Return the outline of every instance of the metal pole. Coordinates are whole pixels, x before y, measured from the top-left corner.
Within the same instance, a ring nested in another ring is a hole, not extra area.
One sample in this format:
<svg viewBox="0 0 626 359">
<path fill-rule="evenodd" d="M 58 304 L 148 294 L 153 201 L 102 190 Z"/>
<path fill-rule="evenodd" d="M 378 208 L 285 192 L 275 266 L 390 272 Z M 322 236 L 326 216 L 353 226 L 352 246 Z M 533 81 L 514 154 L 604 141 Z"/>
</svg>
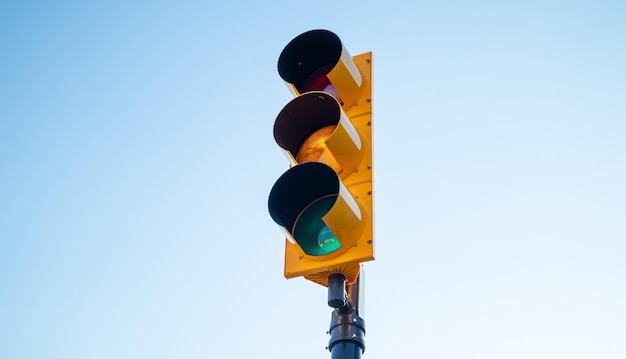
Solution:
<svg viewBox="0 0 626 359">
<path fill-rule="evenodd" d="M 348 286 L 348 289 L 346 293 L 345 276 L 338 274 L 334 274 L 329 277 L 329 298 L 328 303 L 331 307 L 335 308 L 332 315 L 329 332 L 331 337 L 329 343 L 328 348 L 331 352 L 331 359 L 360 359 L 365 349 L 364 334 L 365 336 L 365 325 L 364 321 L 358 314 L 360 277 L 354 284 Z M 339 293 L 342 293 L 342 298 L 339 298 Z"/>
</svg>

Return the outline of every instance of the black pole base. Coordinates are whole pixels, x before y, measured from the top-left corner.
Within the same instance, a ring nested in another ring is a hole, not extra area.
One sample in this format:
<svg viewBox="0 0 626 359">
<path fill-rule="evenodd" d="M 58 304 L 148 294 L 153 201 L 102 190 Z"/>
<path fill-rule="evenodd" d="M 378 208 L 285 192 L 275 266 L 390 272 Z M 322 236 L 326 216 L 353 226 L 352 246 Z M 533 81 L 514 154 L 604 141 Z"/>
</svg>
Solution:
<svg viewBox="0 0 626 359">
<path fill-rule="evenodd" d="M 354 343 L 346 342 L 341 342 L 334 346 L 331 352 L 331 359 L 360 359 L 362 352 L 362 348 Z"/>
</svg>

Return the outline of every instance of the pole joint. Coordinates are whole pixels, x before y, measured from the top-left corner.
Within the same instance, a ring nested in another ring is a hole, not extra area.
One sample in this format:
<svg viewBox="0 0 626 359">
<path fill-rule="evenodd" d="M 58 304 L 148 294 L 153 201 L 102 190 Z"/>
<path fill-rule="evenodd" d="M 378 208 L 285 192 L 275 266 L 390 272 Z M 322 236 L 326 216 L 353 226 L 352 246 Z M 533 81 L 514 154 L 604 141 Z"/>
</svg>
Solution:
<svg viewBox="0 0 626 359">
<path fill-rule="evenodd" d="M 365 323 L 363 319 L 359 317 L 355 309 L 352 309 L 348 314 L 341 313 L 340 309 L 335 309 L 333 312 L 330 327 L 330 337 L 328 349 L 332 352 L 334 346 L 341 343 L 356 345 L 360 348 L 362 353 L 365 351 L 365 342 L 364 338 L 365 334 Z"/>
</svg>

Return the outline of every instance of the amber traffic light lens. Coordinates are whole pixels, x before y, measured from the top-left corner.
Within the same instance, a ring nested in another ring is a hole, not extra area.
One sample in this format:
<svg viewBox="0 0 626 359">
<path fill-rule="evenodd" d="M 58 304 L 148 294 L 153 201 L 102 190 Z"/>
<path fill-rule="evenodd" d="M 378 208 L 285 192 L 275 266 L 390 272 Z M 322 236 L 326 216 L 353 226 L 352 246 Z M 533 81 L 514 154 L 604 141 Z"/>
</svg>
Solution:
<svg viewBox="0 0 626 359">
<path fill-rule="evenodd" d="M 296 159 L 298 163 L 309 162 L 320 162 L 330 166 L 339 175 L 342 171 L 341 167 L 327 146 L 325 142 L 333 133 L 336 127 L 335 125 L 330 125 L 321 128 L 309 136 L 303 143 L 297 155 Z"/>
</svg>

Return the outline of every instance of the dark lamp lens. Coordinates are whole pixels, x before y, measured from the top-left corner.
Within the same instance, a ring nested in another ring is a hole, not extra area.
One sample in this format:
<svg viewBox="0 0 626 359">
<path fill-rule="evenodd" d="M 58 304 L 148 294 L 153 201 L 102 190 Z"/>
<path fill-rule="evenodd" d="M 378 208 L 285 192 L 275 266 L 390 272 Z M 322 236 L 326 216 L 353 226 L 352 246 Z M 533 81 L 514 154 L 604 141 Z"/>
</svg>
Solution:
<svg viewBox="0 0 626 359">
<path fill-rule="evenodd" d="M 332 65 L 326 65 L 311 73 L 302 85 L 302 93 L 313 91 L 322 91 L 327 86 L 331 84 L 330 81 L 326 75 L 332 70 Z"/>
</svg>

